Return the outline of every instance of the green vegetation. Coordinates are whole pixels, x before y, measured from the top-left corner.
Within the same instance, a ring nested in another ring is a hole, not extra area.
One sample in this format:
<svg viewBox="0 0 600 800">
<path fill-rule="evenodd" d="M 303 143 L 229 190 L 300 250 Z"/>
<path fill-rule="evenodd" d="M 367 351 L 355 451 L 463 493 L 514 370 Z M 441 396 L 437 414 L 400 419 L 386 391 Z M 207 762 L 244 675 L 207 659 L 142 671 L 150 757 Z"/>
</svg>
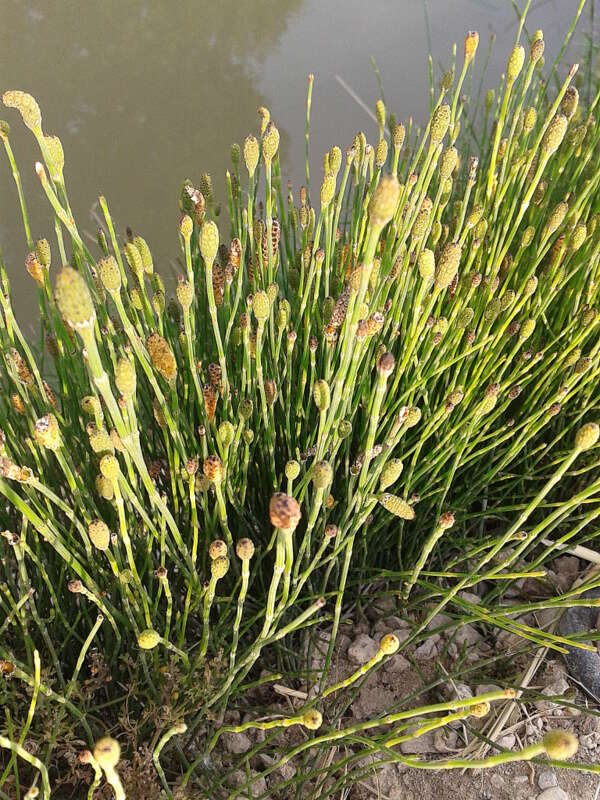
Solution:
<svg viewBox="0 0 600 800">
<path fill-rule="evenodd" d="M 498 752 L 483 760 L 426 760 L 402 754 L 394 745 L 453 722 L 486 715 L 491 704 L 516 697 L 511 686 L 478 697 L 424 705 L 407 696 L 405 707 L 360 724 L 345 713 L 363 677 L 428 635 L 427 627 L 442 609 L 456 630 L 471 622 L 519 635 L 524 645 L 564 652 L 569 640 L 550 630 L 524 625 L 516 617 L 532 610 L 598 603 L 581 595 L 599 582 L 595 577 L 543 601 L 504 599 L 504 591 L 519 579 L 545 576 L 544 563 L 594 537 L 600 512 L 599 375 L 600 194 L 598 92 L 592 81 L 579 96 L 574 66 L 555 90 L 543 69 L 543 35 L 537 31 L 526 48 L 516 43 L 499 91 L 488 90 L 482 109 L 463 100 L 479 37 L 469 32 L 457 70 L 444 75 L 425 129 L 402 125 L 378 101 L 379 141 L 372 146 L 360 132 L 344 154 L 336 145 L 324 157 L 322 179 L 309 174 L 297 197 L 282 179 L 277 126 L 262 107 L 260 134 L 232 147 L 225 212 L 221 214 L 209 175 L 181 190 L 181 277 L 170 301 L 145 239 L 131 233 L 121 242 L 104 198 L 97 247 L 90 248 L 69 207 L 60 140 L 45 134 L 37 101 L 18 90 L 4 93 L 4 105 L 18 110 L 41 148 L 37 173 L 52 210 L 54 244 L 33 239 L 6 123 L 0 130 L 18 190 L 29 253 L 24 264 L 37 285 L 45 348 L 30 347 L 12 312 L 7 271 L 3 263 L 0 324 L 1 383 L 0 694 L 0 797 L 92 796 L 108 781 L 116 798 L 142 796 L 141 774 L 149 797 L 257 797 L 256 783 L 269 776 L 268 797 L 329 797 L 373 769 L 366 756 L 423 768 L 483 767 L 547 755 L 564 766 L 578 748 L 574 736 L 559 731 L 521 750 Z M 339 682 L 332 681 L 332 656 L 345 614 L 358 619 L 381 597 L 395 599 L 396 613 L 413 624 L 407 640 L 385 635 L 374 658 Z M 276 682 L 310 692 L 290 715 L 266 719 L 260 713 L 260 690 Z M 251 753 L 215 761 L 222 734 L 265 731 Z M 322 670 L 308 671 L 306 654 L 316 629 L 331 635 Z M 119 772 L 119 757 L 146 752 L 131 793 Z M 273 737 L 288 726 L 301 732 L 283 751 Z M 251 772 L 248 759 L 261 752 L 272 760 L 260 773 Z M 227 780 L 235 768 L 247 776 L 237 791 Z M 463 591 L 483 585 L 480 604 L 467 600 Z M 239 710 L 251 719 L 232 723 L 226 711 Z M 297 769 L 286 779 L 276 770 L 290 761 Z M 308 154 L 311 78 L 305 128 Z"/>
</svg>

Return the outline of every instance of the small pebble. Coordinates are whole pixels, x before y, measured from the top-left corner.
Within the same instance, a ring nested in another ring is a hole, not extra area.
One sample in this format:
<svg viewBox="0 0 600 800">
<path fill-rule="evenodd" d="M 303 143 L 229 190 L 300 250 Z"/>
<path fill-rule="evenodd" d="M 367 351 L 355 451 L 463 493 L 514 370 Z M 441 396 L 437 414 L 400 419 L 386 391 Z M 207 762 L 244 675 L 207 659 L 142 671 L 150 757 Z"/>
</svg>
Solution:
<svg viewBox="0 0 600 800">
<path fill-rule="evenodd" d="M 397 601 L 389 595 L 388 596 L 378 597 L 367 610 L 366 616 L 373 621 L 376 620 L 385 614 L 393 614 L 397 607 Z"/>
<path fill-rule="evenodd" d="M 538 779 L 538 785 L 540 789 L 545 790 L 557 786 L 558 782 L 555 773 L 551 770 L 544 770 L 539 774 Z"/>
<path fill-rule="evenodd" d="M 255 772 L 251 772 L 251 778 L 256 778 L 252 784 L 252 792 L 257 796 L 266 792 L 267 788 L 266 780 L 262 776 L 258 776 Z M 231 782 L 236 789 L 245 785 L 248 779 L 245 772 L 241 770 L 236 770 L 231 776 Z M 249 796 L 245 790 L 243 794 L 235 795 L 235 800 L 243 800 Z"/>
<path fill-rule="evenodd" d="M 440 638 L 438 634 L 434 634 L 427 639 L 413 652 L 416 659 L 426 659 L 436 657 L 438 654 L 437 643 Z"/>
<path fill-rule="evenodd" d="M 507 734 L 499 738 L 497 742 L 500 747 L 506 750 L 512 750 L 516 743 L 516 738 L 514 734 Z"/>
<path fill-rule="evenodd" d="M 380 634 L 384 634 L 388 632 L 394 632 L 399 629 L 404 629 L 411 630 L 410 624 L 399 617 L 394 615 L 378 621 L 374 627 L 374 632 Z"/>
<path fill-rule="evenodd" d="M 442 729 L 434 732 L 434 742 L 437 752 L 444 753 L 455 751 L 457 748 L 458 737 L 456 731 L 449 729 L 446 730 Z"/>
<path fill-rule="evenodd" d="M 468 602 L 473 604 L 477 604 L 481 603 L 481 598 L 477 594 L 467 591 L 459 592 L 459 597 Z"/>
<path fill-rule="evenodd" d="M 410 668 L 410 662 L 400 654 L 396 654 L 385 660 L 384 671 L 387 673 L 400 673 Z"/>
<path fill-rule="evenodd" d="M 570 687 L 568 682 L 564 677 L 559 677 L 543 689 L 541 693 L 547 696 L 562 696 Z M 561 707 L 558 704 L 551 701 L 539 700 L 533 703 L 538 711 L 545 712 L 555 711 Z"/>
<path fill-rule="evenodd" d="M 400 745 L 400 749 L 403 754 L 425 754 L 437 751 L 433 733 L 426 733 L 421 736 L 401 743 Z"/>
<path fill-rule="evenodd" d="M 447 615 L 442 613 L 438 613 L 431 619 L 427 626 L 427 630 L 432 630 L 443 626 L 452 624 L 453 619 Z"/>
<path fill-rule="evenodd" d="M 570 800 L 569 796 L 561 787 L 556 786 L 547 789 L 543 791 L 537 796 L 537 800 Z"/>
<path fill-rule="evenodd" d="M 251 748 L 251 739 L 243 732 L 241 733 L 227 733 L 223 734 L 222 739 L 224 749 L 233 754 L 241 754 L 247 751 Z"/>
<path fill-rule="evenodd" d="M 497 789 L 501 789 L 505 786 L 505 782 L 501 775 L 497 774 L 493 774 L 490 779 L 490 785 Z"/>
<path fill-rule="evenodd" d="M 454 687 L 454 691 L 453 693 L 458 700 L 468 699 L 473 697 L 473 692 L 471 688 L 467 685 L 463 683 L 456 683 Z"/>
<path fill-rule="evenodd" d="M 454 638 L 457 643 L 462 646 L 464 643 L 468 646 L 476 644 L 482 640 L 481 634 L 470 624 L 463 624 L 457 631 Z"/>
<path fill-rule="evenodd" d="M 362 633 L 357 636 L 348 649 L 347 654 L 350 661 L 357 665 L 362 665 L 372 658 L 377 652 L 379 648 L 378 642 L 366 634 Z"/>
</svg>

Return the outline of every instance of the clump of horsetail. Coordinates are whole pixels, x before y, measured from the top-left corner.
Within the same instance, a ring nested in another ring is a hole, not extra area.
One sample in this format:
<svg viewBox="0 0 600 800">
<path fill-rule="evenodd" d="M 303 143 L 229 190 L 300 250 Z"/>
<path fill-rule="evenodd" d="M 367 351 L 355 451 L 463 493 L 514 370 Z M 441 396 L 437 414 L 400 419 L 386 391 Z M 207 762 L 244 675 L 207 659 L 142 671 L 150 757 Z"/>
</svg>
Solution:
<svg viewBox="0 0 600 800">
<path fill-rule="evenodd" d="M 50 208 L 48 227 L 35 241 L 7 123 L 0 126 L 23 220 L 25 267 L 38 298 L 45 340 L 44 355 L 28 344 L 12 309 L 9 278 L 14 265 L 0 263 L 0 344 L 3 398 L 0 402 L 0 491 L 2 495 L 0 673 L 11 681 L 0 744 L 10 759 L 0 779 L 25 774 L 48 794 L 57 774 L 60 736 L 81 742 L 79 763 L 90 770 L 91 793 L 105 780 L 117 798 L 125 797 L 120 756 L 145 739 L 163 789 L 219 797 L 245 757 L 217 770 L 222 734 L 264 731 L 265 770 L 247 778 L 247 789 L 294 757 L 301 767 L 295 779 L 322 796 L 323 776 L 305 756 L 329 746 L 331 786 L 341 788 L 360 774 L 360 759 L 376 753 L 416 768 L 486 767 L 544 756 L 566 763 L 578 746 L 570 733 L 557 730 L 521 750 L 477 759 L 418 760 L 394 748 L 423 733 L 490 712 L 491 704 L 515 698 L 510 689 L 460 701 L 412 707 L 345 728 L 335 708 L 371 673 L 412 646 L 442 608 L 459 621 L 506 629 L 536 647 L 561 648 L 566 641 L 498 611 L 506 588 L 558 554 L 591 540 L 598 511 L 600 220 L 595 201 L 600 181 L 596 164 L 598 91 L 592 71 L 583 93 L 574 65 L 556 86 L 544 72 L 542 32 L 512 48 L 501 90 L 465 104 L 466 79 L 475 64 L 480 36 L 471 30 L 465 37 L 462 66 L 445 74 L 423 127 L 397 121 L 380 99 L 375 108 L 379 138 L 371 144 L 363 131 L 327 151 L 321 176 L 310 175 L 307 153 L 305 185 L 285 188 L 279 131 L 267 108 L 260 108 L 258 129 L 232 148 L 223 204 L 211 175 L 184 184 L 179 201 L 181 277 L 172 292 L 153 260 L 151 237 L 119 229 L 103 196 L 97 249 L 89 244 L 70 207 L 61 140 L 46 133 L 37 100 L 20 90 L 4 93 L 4 106 L 17 110 L 41 149 L 36 172 Z M 344 614 L 382 584 L 412 628 L 407 639 L 384 635 L 374 656 L 340 681 L 330 673 Z M 26 735 L 44 736 L 33 712 L 23 718 L 23 686 L 61 711 L 45 752 L 35 756 L 23 745 Z M 252 692 L 278 680 L 306 700 L 294 713 L 260 715 Z M 315 675 L 302 662 L 315 629 L 329 634 L 328 652 Z M 278 756 L 268 732 L 296 726 L 306 734 L 301 744 Z M 93 664 L 88 695 L 77 684 L 87 658 Z M 313 82 L 310 78 L 305 137 L 308 149 Z M 134 738 L 123 723 L 128 711 L 139 723 Z M 476 608 L 464 600 L 466 589 L 481 592 Z M 332 743 L 342 741 L 350 756 L 342 763 Z M 579 593 L 547 601 L 575 605 Z M 521 615 L 538 607 L 528 600 L 517 607 Z M 230 710 L 246 715 L 239 723 L 226 718 Z"/>
</svg>

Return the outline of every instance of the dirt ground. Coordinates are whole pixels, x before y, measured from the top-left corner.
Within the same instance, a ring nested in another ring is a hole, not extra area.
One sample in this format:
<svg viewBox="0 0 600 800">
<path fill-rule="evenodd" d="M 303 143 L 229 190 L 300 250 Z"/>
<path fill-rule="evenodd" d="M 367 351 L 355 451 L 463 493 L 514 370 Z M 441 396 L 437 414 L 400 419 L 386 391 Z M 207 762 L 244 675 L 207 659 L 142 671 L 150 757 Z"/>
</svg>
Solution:
<svg viewBox="0 0 600 800">
<path fill-rule="evenodd" d="M 448 624 L 450 618 L 440 615 L 430 623 L 431 634 L 386 660 L 364 679 L 354 699 L 337 724 L 344 727 L 398 710 L 478 695 L 501 688 L 518 688 L 536 653 L 536 648 L 523 648 L 523 640 L 513 634 L 470 624 L 458 627 Z M 524 701 L 501 701 L 493 703 L 486 718 L 456 722 L 396 746 L 396 752 L 429 760 L 467 756 L 474 757 L 501 751 L 516 751 L 541 740 L 548 730 L 559 728 L 576 733 L 580 747 L 574 760 L 586 764 L 597 764 L 600 759 L 600 717 L 597 703 L 572 679 L 560 654 L 549 653 L 526 682 Z M 324 783 L 321 796 L 344 800 L 554 800 L 600 800 L 600 775 L 573 770 L 554 770 L 541 758 L 539 763 L 521 761 L 491 769 L 438 771 L 413 769 L 399 764 L 381 764 L 341 793 L 330 795 Z M 415 621 L 402 617 L 394 598 L 387 598 L 358 619 L 349 614 L 341 627 L 327 684 L 346 679 L 375 654 L 382 635 L 393 632 L 404 642 Z M 313 679 L 294 687 L 286 697 L 285 690 L 263 687 L 260 702 L 267 715 L 288 715 L 302 706 L 323 666 L 328 645 L 328 632 L 315 632 L 306 649 L 307 664 Z M 233 735 L 224 740 L 223 765 L 244 761 L 243 754 L 262 737 L 247 732 L 244 742 Z M 280 754 L 307 736 L 297 727 L 281 733 L 276 740 Z M 260 781 L 258 795 L 271 791 L 273 798 L 286 798 L 274 788 L 286 776 L 275 773 Z M 519 621 L 545 628 L 555 621 L 542 613 L 538 618 Z M 497 732 L 492 729 L 509 702 L 512 714 Z M 498 747 L 480 753 L 482 739 L 477 734 L 492 738 Z M 254 759 L 247 765 L 254 774 L 262 772 L 267 762 Z M 324 729 L 330 724 L 334 709 L 324 708 Z M 332 762 L 350 752 L 334 750 Z M 476 595 L 465 599 L 476 603 Z M 321 752 L 314 759 L 326 758 Z M 249 719 L 242 713 L 237 719 Z M 577 564 L 566 564 L 574 570 Z"/>
<path fill-rule="evenodd" d="M 548 795 L 548 790 L 542 790 L 538 782 L 541 774 L 549 771 L 543 768 L 518 764 L 487 771 L 482 770 L 461 774 L 459 770 L 448 773 L 426 773 L 410 770 L 397 775 L 395 786 L 391 786 L 386 794 L 383 790 L 378 795 L 369 789 L 362 797 L 380 798 L 380 800 L 530 800 L 540 798 L 544 800 L 565 800 L 567 796 L 572 800 L 596 800 L 600 795 L 600 777 L 578 772 L 569 771 L 551 772 L 557 783 L 556 788 L 562 789 L 565 794 L 555 791 L 553 795 Z M 542 778 L 542 785 L 547 785 Z M 362 796 L 357 793 L 357 798 Z"/>
<path fill-rule="evenodd" d="M 421 771 L 398 765 L 386 765 L 372 778 L 361 781 L 348 796 L 348 800 L 481 800 L 600 800 L 600 775 L 570 770 L 555 770 L 546 765 L 522 762 L 484 770 Z M 360 720 L 384 713 L 408 693 L 416 690 L 450 664 L 447 651 L 441 654 L 448 641 L 435 636 L 408 654 L 410 659 L 399 656 L 393 657 L 382 669 L 367 679 L 350 710 L 353 717 Z M 549 728 L 564 728 L 577 734 L 580 746 L 575 760 L 589 764 L 598 763 L 600 756 L 600 718 L 580 713 L 577 709 L 565 708 L 550 701 L 539 701 L 532 704 L 519 704 L 512 718 L 497 741 L 503 749 L 517 749 L 539 740 Z M 438 736 L 429 735 L 400 747 L 401 752 L 435 758 L 461 756 L 465 743 L 472 740 L 465 728 L 457 725 Z M 530 687 L 548 695 L 563 695 L 570 701 L 585 705 L 588 701 L 570 678 L 561 659 L 550 658 L 543 664 Z M 494 685 L 472 681 L 470 685 L 448 683 L 422 697 L 415 705 L 489 691 Z M 360 659 L 355 647 L 357 639 L 369 635 L 358 633 L 366 625 L 356 624 L 352 627 L 354 639 L 342 653 L 349 640 L 342 638 L 334 681 L 350 673 L 356 668 L 348 654 Z M 473 660 L 489 655 L 490 641 L 476 638 L 470 629 L 461 634 L 471 641 L 470 654 Z M 392 616 L 375 624 L 372 639 L 398 625 L 398 619 Z M 492 710 L 485 722 L 489 727 L 504 706 L 492 704 Z M 527 665 L 528 657 L 524 655 L 515 659 L 515 666 Z M 507 643 L 500 638 L 500 642 L 491 643 L 497 648 Z"/>
</svg>

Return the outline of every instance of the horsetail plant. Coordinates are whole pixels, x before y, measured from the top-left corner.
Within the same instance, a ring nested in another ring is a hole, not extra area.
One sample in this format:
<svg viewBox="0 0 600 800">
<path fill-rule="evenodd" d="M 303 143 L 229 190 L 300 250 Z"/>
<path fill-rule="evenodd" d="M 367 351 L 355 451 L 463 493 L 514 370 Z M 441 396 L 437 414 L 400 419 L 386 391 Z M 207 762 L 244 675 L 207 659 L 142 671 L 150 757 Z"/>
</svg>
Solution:
<svg viewBox="0 0 600 800">
<path fill-rule="evenodd" d="M 486 716 L 492 704 L 515 700 L 513 688 L 442 703 L 416 704 L 417 692 L 386 714 L 351 724 L 344 716 L 353 695 L 386 661 L 411 653 L 443 611 L 454 630 L 470 623 L 511 633 L 526 647 L 593 649 L 581 639 L 522 620 L 533 612 L 594 606 L 586 593 L 597 578 L 548 597 L 509 599 L 516 580 L 543 579 L 553 558 L 592 541 L 600 508 L 598 470 L 600 230 L 598 86 L 592 70 L 587 93 L 575 64 L 554 86 L 543 65 L 543 32 L 514 43 L 500 92 L 484 95 L 483 109 L 466 98 L 480 38 L 471 30 L 465 37 L 462 65 L 444 76 L 425 125 L 397 122 L 381 99 L 375 107 L 379 140 L 371 145 L 363 131 L 324 154 L 322 178 L 310 175 L 308 155 L 313 76 L 307 100 L 305 186 L 283 186 L 279 131 L 267 108 L 259 109 L 260 129 L 232 148 L 223 214 L 213 178 L 184 182 L 179 202 L 180 277 L 174 291 L 158 272 L 148 241 L 133 231 L 121 236 L 103 196 L 97 254 L 86 244 L 67 197 L 69 166 L 58 138 L 46 134 L 39 106 L 31 94 L 4 92 L 4 106 L 17 110 L 41 149 L 36 171 L 51 210 L 47 238 L 34 238 L 8 124 L 0 126 L 23 220 L 24 266 L 39 300 L 45 356 L 28 343 L 12 309 L 8 266 L 0 259 L 0 486 L 3 535 L 0 539 L 0 687 L 6 710 L 0 726 L 0 794 L 40 782 L 42 797 L 64 790 L 62 752 L 75 745 L 90 800 L 105 779 L 117 800 L 128 795 L 125 764 L 143 741 L 166 797 L 237 797 L 258 782 L 268 778 L 268 796 L 332 797 L 379 762 L 393 761 L 417 769 L 482 768 L 545 757 L 569 767 L 578 742 L 567 730 L 548 732 L 540 741 L 483 758 L 407 756 L 399 745 L 433 731 Z M 393 611 L 409 626 L 406 637 L 386 633 L 372 656 L 341 675 L 331 673 L 349 617 L 374 608 L 378 593 L 393 600 Z M 284 713 L 256 710 L 273 683 L 300 703 Z M 254 735 L 249 753 L 222 758 L 222 735 Z M 307 670 L 306 657 L 322 633 L 327 641 L 322 662 Z M 290 779 L 275 776 L 293 757 L 296 771 Z M 280 745 L 287 728 L 304 736 Z"/>
</svg>

